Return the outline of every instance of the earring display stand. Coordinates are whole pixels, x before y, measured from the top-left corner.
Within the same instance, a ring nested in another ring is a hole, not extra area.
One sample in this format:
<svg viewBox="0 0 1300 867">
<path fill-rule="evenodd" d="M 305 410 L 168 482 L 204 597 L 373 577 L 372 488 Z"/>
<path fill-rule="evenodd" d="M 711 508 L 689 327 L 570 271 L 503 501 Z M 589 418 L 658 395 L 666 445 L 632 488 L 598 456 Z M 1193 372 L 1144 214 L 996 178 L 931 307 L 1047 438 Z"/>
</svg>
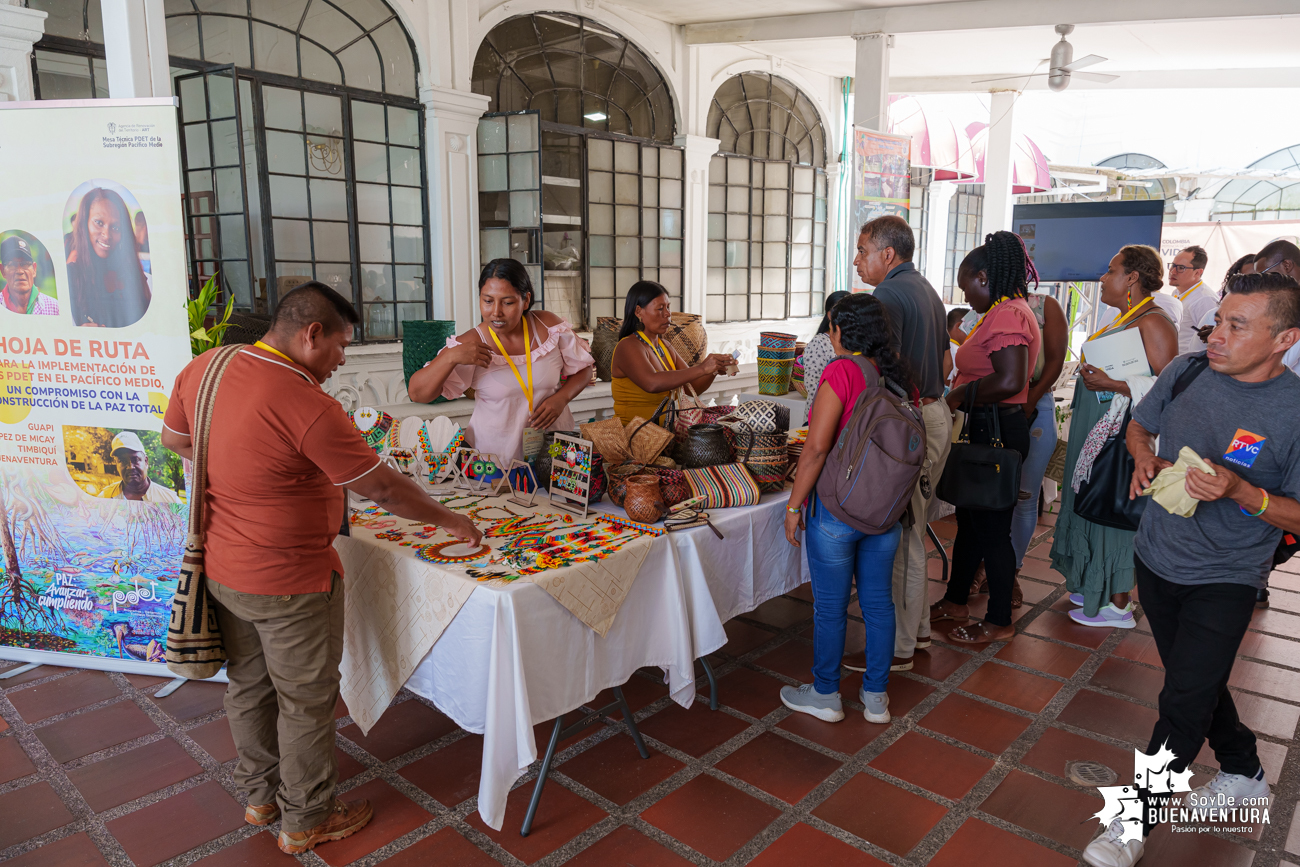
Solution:
<svg viewBox="0 0 1300 867">
<path fill-rule="evenodd" d="M 552 458 L 550 482 L 548 486 L 548 502 L 586 518 L 589 505 L 592 461 L 594 446 L 593 441 L 557 433 L 550 448 L 550 454 Z"/>
<path fill-rule="evenodd" d="M 539 485 L 532 465 L 524 461 L 513 460 L 504 475 L 510 492 L 509 501 L 526 507 L 531 507 L 537 495 Z"/>
</svg>

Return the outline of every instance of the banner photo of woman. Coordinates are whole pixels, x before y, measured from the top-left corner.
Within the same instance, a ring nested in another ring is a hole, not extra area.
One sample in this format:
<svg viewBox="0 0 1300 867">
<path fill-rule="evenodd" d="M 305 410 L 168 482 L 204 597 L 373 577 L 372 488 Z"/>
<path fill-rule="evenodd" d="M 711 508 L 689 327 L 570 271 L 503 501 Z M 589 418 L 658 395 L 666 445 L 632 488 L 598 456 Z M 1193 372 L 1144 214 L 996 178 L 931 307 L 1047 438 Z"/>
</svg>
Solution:
<svg viewBox="0 0 1300 867">
<path fill-rule="evenodd" d="M 143 212 L 134 196 L 122 185 L 110 180 L 94 179 L 79 185 L 69 197 L 64 217 L 66 265 L 69 285 L 69 301 L 74 324 L 81 326 L 119 328 L 132 325 L 143 317 L 152 299 L 152 279 L 149 271 L 147 234 Z M 136 233 L 137 217 L 142 234 Z"/>
</svg>

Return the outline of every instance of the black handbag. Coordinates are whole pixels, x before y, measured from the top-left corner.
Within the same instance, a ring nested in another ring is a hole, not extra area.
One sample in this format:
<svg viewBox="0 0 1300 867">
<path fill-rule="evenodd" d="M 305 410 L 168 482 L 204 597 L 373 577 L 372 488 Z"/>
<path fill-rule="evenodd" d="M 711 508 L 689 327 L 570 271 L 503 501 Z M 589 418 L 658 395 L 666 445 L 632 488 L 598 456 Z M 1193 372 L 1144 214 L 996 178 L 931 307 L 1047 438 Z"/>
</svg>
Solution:
<svg viewBox="0 0 1300 867">
<path fill-rule="evenodd" d="M 1004 447 L 1001 439 L 1000 412 L 996 405 L 988 407 L 992 417 L 992 438 L 989 444 L 971 444 L 970 438 L 978 381 L 967 384 L 964 406 L 965 417 L 959 441 L 953 444 L 936 491 L 938 498 L 958 508 L 993 511 L 1012 509 L 1018 502 L 1022 457 L 1016 450 Z"/>
<path fill-rule="evenodd" d="M 1088 481 L 1082 483 L 1074 499 L 1073 508 L 1076 515 L 1092 523 L 1121 530 L 1136 531 L 1150 497 L 1129 498 L 1129 492 L 1135 469 L 1135 462 L 1126 446 L 1126 434 L 1131 417 L 1131 406 L 1125 410 L 1118 432 L 1107 439 L 1094 460 Z"/>
</svg>

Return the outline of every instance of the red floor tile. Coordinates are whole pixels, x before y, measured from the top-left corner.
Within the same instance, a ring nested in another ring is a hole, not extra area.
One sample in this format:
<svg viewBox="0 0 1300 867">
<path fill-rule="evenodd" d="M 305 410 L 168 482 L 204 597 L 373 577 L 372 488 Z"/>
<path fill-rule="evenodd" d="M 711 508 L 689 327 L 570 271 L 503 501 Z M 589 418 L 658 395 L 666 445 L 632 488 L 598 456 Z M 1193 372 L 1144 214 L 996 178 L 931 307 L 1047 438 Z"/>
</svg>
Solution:
<svg viewBox="0 0 1300 867">
<path fill-rule="evenodd" d="M 784 595 L 788 597 L 802 600 L 809 603 L 813 603 L 813 596 L 811 583 L 805 583 Z M 1297 589 L 1300 589 L 1300 581 L 1297 581 L 1298 585 Z"/>
<path fill-rule="evenodd" d="M 22 748 L 16 737 L 0 738 L 0 786 L 36 772 L 36 768 Z"/>
<path fill-rule="evenodd" d="M 914 655 L 912 673 L 940 681 L 944 680 L 971 659 L 970 655 L 943 645 L 933 645 L 928 649 L 917 650 Z"/>
<path fill-rule="evenodd" d="M 905 856 L 947 813 L 946 807 L 867 774 L 857 774 L 812 812 L 817 817 L 900 856 Z"/>
<path fill-rule="evenodd" d="M 1228 682 L 1230 686 L 1279 698 L 1293 700 L 1300 695 L 1300 673 L 1289 671 L 1273 666 L 1249 660 L 1236 659 Z"/>
<path fill-rule="evenodd" d="M 729 640 L 727 644 L 721 648 L 721 652 L 732 657 L 739 657 L 764 644 L 776 637 L 775 633 L 767 629 L 739 620 L 733 619 L 725 624 L 724 628 Z"/>
<path fill-rule="evenodd" d="M 1083 849 L 1095 835 L 1099 825 L 1088 820 L 1105 805 L 1103 801 L 1076 788 L 1070 788 L 1044 780 L 1018 770 L 1013 770 L 979 806 L 979 810 L 1076 849 Z"/>
<path fill-rule="evenodd" d="M 1058 584 L 1063 584 L 1065 580 L 1064 576 L 1052 568 L 1049 562 L 1043 561 L 1036 558 L 1027 557 L 1023 564 L 1021 575 L 1026 577 Z M 1050 544 L 1046 550 L 1050 551 Z"/>
<path fill-rule="evenodd" d="M 133 687 L 137 689 L 146 690 L 157 685 L 168 682 L 172 678 L 128 673 L 123 675 Z"/>
<path fill-rule="evenodd" d="M 1252 617 L 1250 628 L 1264 632 L 1285 636 L 1300 635 L 1300 616 L 1291 613 L 1270 608 L 1262 609 L 1257 608 Z M 1300 581 L 1300 576 L 1292 576 L 1295 580 Z"/>
<path fill-rule="evenodd" d="M 457 728 L 455 723 L 438 711 L 416 700 L 412 699 L 387 709 L 371 729 L 368 735 L 363 734 L 359 726 L 355 723 L 340 730 L 340 734 L 382 761 L 388 761 L 446 735 Z"/>
<path fill-rule="evenodd" d="M 423 790 L 442 804 L 450 808 L 477 794 L 482 760 L 482 737 L 478 735 L 468 735 L 402 768 L 398 773 Z"/>
<path fill-rule="evenodd" d="M 488 828 L 477 811 L 469 815 L 466 821 L 516 857 L 527 863 L 535 862 L 561 847 L 605 817 L 605 813 L 590 802 L 557 783 L 548 782 L 544 789 L 530 835 L 524 838 L 520 834 L 520 830 L 534 786 L 530 783 L 516 788 L 509 795 L 502 829 L 498 831 Z"/>
<path fill-rule="evenodd" d="M 70 672 L 74 669 L 57 666 L 43 665 L 0 682 L 0 688 L 9 689 L 20 685 L 56 675 Z M 15 667 L 24 663 L 16 662 L 6 667 Z"/>
<path fill-rule="evenodd" d="M 35 734 L 57 762 L 64 763 L 157 731 L 157 727 L 143 711 L 130 701 L 122 701 L 104 708 L 82 713 L 36 729 Z"/>
<path fill-rule="evenodd" d="M 61 827 L 73 821 L 73 817 L 49 783 L 43 780 L 0 796 L 0 816 L 4 817 L 0 824 L 0 850 Z"/>
<path fill-rule="evenodd" d="M 1085 626 L 1075 623 L 1065 614 L 1057 611 L 1047 610 L 1038 615 L 1024 630 L 1029 633 L 1040 636 L 1050 638 L 1093 649 L 1097 649 L 1114 630 L 1110 628 L 1102 628 Z"/>
<path fill-rule="evenodd" d="M 366 770 L 366 766 L 336 746 L 335 749 L 335 754 L 338 771 L 338 782 L 341 783 Z"/>
<path fill-rule="evenodd" d="M 228 719 L 223 716 L 217 720 L 186 731 L 186 735 L 198 743 L 216 762 L 223 763 L 237 758 L 237 751 L 232 737 Z"/>
<path fill-rule="evenodd" d="M 1 718 L 0 719 L 0 734 L 1 734 L 8 730 L 9 726 L 8 722 Z"/>
<path fill-rule="evenodd" d="M 756 609 L 744 615 L 748 619 L 758 621 L 782 630 L 813 617 L 813 606 L 808 603 L 784 597 L 775 597 L 762 604 Z"/>
<path fill-rule="evenodd" d="M 1287 752 L 1287 747 L 1266 741 L 1258 740 L 1256 746 L 1259 761 L 1265 772 L 1267 780 L 1271 782 L 1278 780 L 1281 775 Z M 1203 765 L 1218 770 L 1219 765 L 1213 751 L 1207 742 L 1203 746 L 1193 763 Z M 1192 785 L 1200 785 L 1199 781 Z"/>
<path fill-rule="evenodd" d="M 6 862 L 11 867 L 107 867 L 108 863 L 89 836 L 84 833 L 78 833 L 52 843 L 46 844 Z"/>
<path fill-rule="evenodd" d="M 1041 583 L 1035 580 L 1021 580 L 1020 582 L 1024 604 L 1026 606 L 1036 605 L 1052 593 L 1058 589 L 1058 585 Z"/>
<path fill-rule="evenodd" d="M 1090 685 L 1108 689 L 1129 697 L 1154 703 L 1157 699 L 1164 682 L 1164 671 L 1149 668 L 1124 659 L 1112 657 L 1104 660 L 1089 681 Z"/>
<path fill-rule="evenodd" d="M 1255 853 L 1246 847 L 1209 834 L 1195 833 L 1173 833 L 1169 825 L 1162 825 L 1154 829 L 1147 841 L 1142 864 L 1161 865 L 1194 865 L 1198 867 L 1249 867 L 1253 862 Z"/>
<path fill-rule="evenodd" d="M 151 697 L 151 701 L 175 720 L 185 722 L 223 709 L 223 703 L 227 684 L 221 683 L 189 681 L 169 696 L 163 698 Z"/>
<path fill-rule="evenodd" d="M 889 705 L 891 716 L 904 716 L 934 692 L 934 687 L 920 681 L 898 675 L 891 677 L 886 690 L 890 700 Z M 854 682 L 852 695 L 857 696 L 859 683 Z"/>
<path fill-rule="evenodd" d="M 100 761 L 67 772 L 68 778 L 81 793 L 93 811 L 102 812 L 203 773 L 202 767 L 192 759 L 177 742 L 169 738 L 164 738 L 158 741 Z"/>
<path fill-rule="evenodd" d="M 889 726 L 867 722 L 861 711 L 846 707 L 844 720 L 837 723 L 829 723 L 803 713 L 794 712 L 776 727 L 835 751 L 851 755 L 856 754 L 875 738 L 888 731 Z"/>
<path fill-rule="evenodd" d="M 1243 638 L 1238 653 L 1241 656 L 1249 657 L 1294 668 L 1300 668 L 1300 641 L 1252 631 L 1248 631 Z"/>
<path fill-rule="evenodd" d="M 972 817 L 966 821 L 929 862 L 928 867 L 1075 867 L 1076 861 L 1031 841 Z"/>
<path fill-rule="evenodd" d="M 1154 639 L 1149 633 L 1135 629 L 1129 631 L 1116 647 L 1113 655 L 1160 668 L 1163 668 Z"/>
<path fill-rule="evenodd" d="M 1234 702 L 1242 722 L 1254 731 L 1287 740 L 1295 739 L 1297 723 L 1300 719 L 1300 707 L 1280 702 L 1264 697 L 1231 690 Z"/>
<path fill-rule="evenodd" d="M 559 752 L 590 737 L 605 728 L 606 724 L 601 718 L 596 718 L 583 728 L 577 732 L 560 740 L 557 744 L 556 751 Z M 543 755 L 548 745 L 554 729 L 554 720 L 535 724 L 533 728 L 536 749 L 539 756 Z M 566 715 L 568 725 L 574 723 L 580 716 L 575 712 L 571 712 Z"/>
<path fill-rule="evenodd" d="M 719 703 L 751 716 L 760 719 L 782 705 L 779 695 L 783 682 L 764 674 L 747 669 L 740 668 L 718 678 Z M 707 685 L 701 692 L 696 701 L 707 701 Z"/>
<path fill-rule="evenodd" d="M 383 780 L 373 780 L 345 793 L 342 797 L 347 801 L 368 799 L 374 810 L 374 817 L 365 827 L 350 837 L 313 850 L 331 867 L 341 867 L 367 855 L 414 830 L 432 819 L 432 815 Z"/>
<path fill-rule="evenodd" d="M 1061 682 L 992 662 L 985 662 L 959 685 L 962 690 L 1033 713 L 1038 713 L 1054 698 L 1062 686 Z"/>
<path fill-rule="evenodd" d="M 813 651 L 811 643 L 792 639 L 754 660 L 755 664 L 803 682 L 811 682 L 811 668 L 813 660 Z"/>
<path fill-rule="evenodd" d="M 1132 782 L 1134 769 L 1134 750 L 1117 747 L 1061 729 L 1048 728 L 1020 762 L 1025 765 L 1065 779 L 1065 763 L 1072 761 L 1094 761 L 1102 763 L 1117 773 L 1120 784 Z"/>
<path fill-rule="evenodd" d="M 1069 678 L 1089 659 L 1090 653 L 1081 649 L 1048 641 L 1025 634 L 1019 634 L 994 655 L 1000 659 L 1060 677 Z"/>
<path fill-rule="evenodd" d="M 101 671 L 83 671 L 73 675 L 23 689 L 10 692 L 6 696 L 25 721 L 32 723 L 103 701 L 120 695 L 120 689 Z"/>
<path fill-rule="evenodd" d="M 499 862 L 485 853 L 452 828 L 446 828 L 405 848 L 382 862 L 387 867 L 428 867 L 433 864 L 439 867 L 499 867 Z"/>
<path fill-rule="evenodd" d="M 1289 592 L 1281 589 L 1270 590 L 1270 603 L 1271 607 L 1294 613 L 1300 613 L 1300 593 Z"/>
<path fill-rule="evenodd" d="M 1130 742 L 1145 748 L 1149 740 L 1158 715 L 1157 711 L 1125 700 L 1084 689 L 1080 691 L 1058 715 L 1057 720 L 1062 723 Z"/>
<path fill-rule="evenodd" d="M 781 815 L 778 810 L 720 780 L 704 774 L 691 780 L 643 812 L 641 818 L 701 853 L 717 861 L 724 861 Z"/>
<path fill-rule="evenodd" d="M 749 727 L 746 723 L 722 711 L 710 711 L 706 703 L 696 700 L 688 710 L 674 703 L 638 724 L 641 733 L 695 757 L 701 757 Z"/>
<path fill-rule="evenodd" d="M 995 754 L 1003 753 L 1031 723 L 1030 719 L 957 694 L 950 694 L 919 721 L 926 728 Z"/>
<path fill-rule="evenodd" d="M 107 830 L 118 841 L 137 867 L 151 867 L 244 826 L 243 809 L 217 782 L 208 782 L 106 823 Z M 187 684 L 185 688 L 203 684 Z"/>
<path fill-rule="evenodd" d="M 797 803 L 840 767 L 840 762 L 771 732 L 764 732 L 715 765 L 718 770 L 738 778 L 790 804 Z"/>
<path fill-rule="evenodd" d="M 815 864 L 819 867 L 884 867 L 884 862 L 806 824 L 799 823 L 781 836 L 749 862 L 749 867 L 792 867 Z"/>
<path fill-rule="evenodd" d="M 334 717 L 337 720 L 351 715 L 343 699 L 340 696 L 336 701 Z"/>
<path fill-rule="evenodd" d="M 288 867 L 287 856 L 278 849 L 276 833 L 267 831 L 257 833 L 197 862 L 196 867 Z"/>
<path fill-rule="evenodd" d="M 621 687 L 625 700 L 634 714 L 669 694 L 667 686 L 660 680 L 656 681 L 635 674 Z M 594 708 L 600 708 L 615 703 L 616 699 L 612 689 L 607 689 L 600 692 L 588 705 Z M 611 718 L 618 720 L 624 719 L 621 710 L 616 709 L 610 713 Z M 702 668 L 698 674 L 703 675 Z"/>
<path fill-rule="evenodd" d="M 910 730 L 869 763 L 871 767 L 953 800 L 961 800 L 995 763 L 991 760 Z"/>
<path fill-rule="evenodd" d="M 627 865 L 635 867 L 690 867 L 691 862 L 625 824 L 593 844 L 565 863 L 565 867 L 609 867 Z M 494 860 L 491 867 L 497 867 Z"/>
<path fill-rule="evenodd" d="M 629 735 L 618 734 L 586 750 L 559 766 L 559 771 L 617 804 L 624 805 L 665 780 L 684 767 L 683 763 L 651 748 L 649 758 L 642 759 Z"/>
</svg>

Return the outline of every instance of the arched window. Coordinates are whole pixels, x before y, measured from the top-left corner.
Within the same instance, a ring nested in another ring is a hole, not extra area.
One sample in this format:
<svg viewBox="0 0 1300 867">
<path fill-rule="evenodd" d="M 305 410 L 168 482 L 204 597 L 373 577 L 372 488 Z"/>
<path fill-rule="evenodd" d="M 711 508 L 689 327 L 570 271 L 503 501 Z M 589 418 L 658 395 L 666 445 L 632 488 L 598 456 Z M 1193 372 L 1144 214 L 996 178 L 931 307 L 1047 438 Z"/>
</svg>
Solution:
<svg viewBox="0 0 1300 867">
<path fill-rule="evenodd" d="M 1167 168 L 1165 164 L 1159 160 L 1146 154 L 1134 153 L 1130 152 L 1116 155 L 1095 163 L 1096 167 L 1105 167 L 1123 170 L 1142 170 Z"/>
<path fill-rule="evenodd" d="M 1228 180 L 1215 194 L 1210 219 L 1241 220 L 1290 220 L 1300 218 L 1300 182 L 1281 178 L 1274 180 L 1262 178 Z M 1294 172 L 1300 169 L 1300 143 L 1277 151 L 1254 162 L 1247 168 L 1262 174 L 1273 172 Z"/>
<path fill-rule="evenodd" d="M 542 121 L 672 143 L 676 129 L 672 101 L 666 82 L 648 57 L 627 39 L 589 19 L 559 12 L 522 15 L 498 24 L 482 42 L 476 57 L 472 75 L 473 91 L 492 97 L 491 112 L 538 111 Z"/>
<path fill-rule="evenodd" d="M 725 81 L 714 96 L 707 123 L 708 134 L 721 140 L 720 154 L 711 160 L 710 173 L 706 314 L 709 321 L 780 319 L 821 314 L 825 290 L 826 210 L 825 133 L 813 102 L 788 81 L 766 73 L 742 73 Z"/>
<path fill-rule="evenodd" d="M 102 14 L 99 0 L 24 0 L 25 7 L 47 12 L 42 39 L 36 45 L 33 54 L 33 79 L 36 99 L 78 99 L 107 98 L 108 84 L 103 41 Z"/>
</svg>

